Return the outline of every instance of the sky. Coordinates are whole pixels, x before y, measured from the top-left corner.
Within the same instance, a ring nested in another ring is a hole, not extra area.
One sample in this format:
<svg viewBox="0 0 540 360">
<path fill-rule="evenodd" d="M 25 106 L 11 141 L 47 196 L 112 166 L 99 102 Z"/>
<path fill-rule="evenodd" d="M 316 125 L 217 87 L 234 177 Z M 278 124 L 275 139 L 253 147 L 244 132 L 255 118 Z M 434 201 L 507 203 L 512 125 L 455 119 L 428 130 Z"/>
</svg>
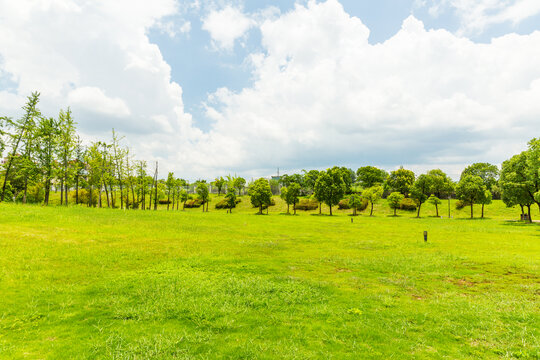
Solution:
<svg viewBox="0 0 540 360">
<path fill-rule="evenodd" d="M 532 0 L 188 0 L 0 0 L 0 114 L 20 118 L 26 97 L 33 91 L 41 92 L 40 110 L 48 116 L 56 116 L 61 108 L 71 107 L 85 142 L 110 139 L 113 127 L 138 160 L 159 161 L 161 177 L 169 171 L 182 178 L 195 179 L 237 174 L 248 178 L 273 175 L 279 167 L 282 174 L 308 169 L 323 169 L 336 165 L 354 168 L 371 164 L 389 170 L 403 166 L 419 173 L 439 167 L 456 179 L 464 167 L 476 161 L 498 164 L 526 148 L 527 141 L 540 133 L 540 1 Z"/>
</svg>

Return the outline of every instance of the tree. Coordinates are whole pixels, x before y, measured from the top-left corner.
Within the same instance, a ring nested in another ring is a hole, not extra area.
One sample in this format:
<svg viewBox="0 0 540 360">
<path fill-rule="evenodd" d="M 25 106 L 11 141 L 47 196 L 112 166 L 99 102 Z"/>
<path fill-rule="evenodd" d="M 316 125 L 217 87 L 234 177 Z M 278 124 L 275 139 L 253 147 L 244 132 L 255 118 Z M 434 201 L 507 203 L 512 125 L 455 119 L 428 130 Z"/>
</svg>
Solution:
<svg viewBox="0 0 540 360">
<path fill-rule="evenodd" d="M 350 206 L 353 210 L 353 216 L 357 216 L 357 210 L 361 207 L 362 203 L 362 197 L 356 194 L 352 194 L 349 198 L 348 200 L 349 208 Z"/>
<path fill-rule="evenodd" d="M 66 207 L 68 204 L 68 195 L 69 183 L 74 175 L 74 169 L 71 165 L 71 161 L 76 147 L 75 125 L 70 108 L 69 107 L 65 113 L 62 109 L 59 115 L 58 127 L 59 137 L 58 135 L 57 157 L 60 163 L 59 166 L 59 171 L 58 175 L 60 179 L 61 193 L 61 205 L 65 202 Z"/>
<path fill-rule="evenodd" d="M 246 183 L 246 181 L 244 178 L 240 177 L 236 177 L 235 179 L 234 177 L 233 185 L 238 191 L 238 196 L 241 196 L 242 194 L 242 190 L 244 187 Z"/>
<path fill-rule="evenodd" d="M 417 212 L 417 217 L 420 217 L 420 212 L 421 206 L 427 199 L 429 195 L 431 187 L 431 178 L 427 175 L 423 174 L 419 175 L 410 190 L 410 196 L 416 201 L 418 205 Z"/>
<path fill-rule="evenodd" d="M 481 217 L 482 218 L 484 218 L 484 205 L 488 205 L 492 203 L 492 199 L 493 195 L 491 191 L 486 189 L 484 192 L 483 197 L 482 195 L 478 201 L 482 206 Z"/>
<path fill-rule="evenodd" d="M 57 138 L 59 133 L 58 128 L 58 122 L 53 118 L 41 118 L 37 130 L 37 134 L 39 141 L 38 145 L 37 158 L 44 179 L 45 191 L 44 205 L 48 205 L 50 196 L 51 182 L 55 174 L 56 168 L 56 162 L 54 156 L 57 144 Z"/>
<path fill-rule="evenodd" d="M 189 196 L 186 190 L 182 190 L 180 193 L 179 198 L 182 203 L 183 203 L 183 207 L 182 210 L 185 210 L 185 205 L 187 201 L 189 198 Z"/>
<path fill-rule="evenodd" d="M 293 182 L 291 183 L 290 183 L 288 187 L 286 187 L 282 188 L 282 191 L 281 198 L 286 202 L 287 206 L 287 212 L 289 215 L 289 207 L 291 203 L 293 205 L 294 215 L 296 215 L 296 204 L 298 203 L 300 194 L 301 188 L 300 184 Z"/>
<path fill-rule="evenodd" d="M 382 196 L 383 192 L 383 188 L 379 184 L 364 190 L 362 193 L 362 197 L 367 200 L 370 204 L 370 216 L 372 216 L 373 212 L 374 203 L 376 203 Z"/>
<path fill-rule="evenodd" d="M 11 147 L 11 153 L 8 157 L 8 161 L 6 167 L 2 191 L 0 195 L 0 202 L 4 200 L 6 189 L 7 180 L 15 157 L 17 153 L 21 140 L 27 135 L 27 132 L 31 130 L 32 126 L 35 126 L 35 119 L 40 117 L 41 115 L 37 107 L 40 95 L 38 92 L 34 92 L 28 97 L 28 101 L 23 108 L 25 115 L 19 121 L 13 121 L 9 118 L 4 118 L 4 120 L 13 131 L 9 133 L 12 146 Z"/>
<path fill-rule="evenodd" d="M 451 195 L 454 190 L 454 184 L 450 177 L 440 169 L 433 169 L 435 170 L 430 170 L 427 174 L 430 178 L 431 183 L 431 187 L 430 192 L 440 199 L 447 198 Z"/>
<path fill-rule="evenodd" d="M 236 194 L 234 189 L 233 188 L 229 188 L 225 196 L 226 202 L 228 208 L 228 212 L 231 213 L 232 213 L 232 209 L 236 206 Z"/>
<path fill-rule="evenodd" d="M 175 189 L 176 181 L 174 177 L 174 173 L 170 172 L 169 171 L 166 183 L 167 195 L 167 210 L 169 211 L 170 202 L 171 192 Z M 173 211 L 174 209 L 174 192 L 173 194 Z"/>
<path fill-rule="evenodd" d="M 219 177 L 214 180 L 214 184 L 218 190 L 218 195 L 219 197 L 221 193 L 226 182 L 224 178 L 223 177 Z"/>
<path fill-rule="evenodd" d="M 366 166 L 358 169 L 356 173 L 359 184 L 364 188 L 369 188 L 376 185 L 382 185 L 388 177 L 388 173 L 384 170 L 371 166 Z"/>
<path fill-rule="evenodd" d="M 474 163 L 463 170 L 461 177 L 462 178 L 467 175 L 479 176 L 482 180 L 487 190 L 491 192 L 498 182 L 499 175 L 499 171 L 497 166 L 487 163 Z M 491 196 L 483 196 L 484 200 L 490 199 L 489 202 L 479 202 L 482 206 L 482 218 L 484 213 L 484 205 L 491 203 L 492 194 Z"/>
<path fill-rule="evenodd" d="M 473 217 L 473 205 L 483 198 L 487 189 L 481 177 L 476 175 L 464 175 L 459 182 L 456 187 L 456 194 L 459 199 L 465 202 L 470 205 L 471 209 L 471 220 Z"/>
<path fill-rule="evenodd" d="M 206 183 L 202 182 L 198 182 L 197 184 L 196 191 L 202 203 L 203 213 L 205 210 L 205 203 L 206 205 L 206 212 L 208 212 L 209 193 L 208 186 Z"/>
<path fill-rule="evenodd" d="M 345 184 L 343 181 L 342 174 L 339 168 L 333 168 L 326 171 L 321 171 L 314 187 L 314 194 L 317 199 L 329 206 L 330 212 L 330 216 L 332 216 L 332 206 L 337 205 L 344 195 L 346 190 Z"/>
<path fill-rule="evenodd" d="M 438 207 L 442 202 L 438 197 L 433 194 L 426 200 L 431 204 L 434 205 L 436 209 L 436 216 L 439 217 L 438 208 Z"/>
<path fill-rule="evenodd" d="M 86 149 L 82 146 L 82 141 L 78 135 L 75 142 L 74 157 L 75 155 L 74 163 L 74 167 L 75 189 L 75 204 L 79 204 L 79 184 L 80 180 L 83 175 L 85 164 Z"/>
<path fill-rule="evenodd" d="M 352 185 L 356 179 L 356 175 L 354 171 L 345 167 L 339 167 L 335 166 L 330 170 L 340 173 L 345 187 L 345 193 L 349 195 L 352 191 Z"/>
<path fill-rule="evenodd" d="M 252 205 L 259 208 L 259 214 L 262 214 L 263 206 L 269 206 L 271 203 L 272 194 L 271 190 L 270 185 L 267 179 L 261 178 L 253 182 L 249 188 L 248 192 Z"/>
<path fill-rule="evenodd" d="M 530 208 L 534 202 L 530 195 L 530 186 L 527 181 L 527 169 L 526 152 L 521 152 L 523 153 L 514 156 L 510 159 L 503 162 L 500 174 L 499 185 L 502 192 L 502 200 L 508 208 L 517 205 L 521 206 L 521 214 L 524 215 L 524 207 L 528 208 L 529 221 L 532 221 Z"/>
<path fill-rule="evenodd" d="M 396 216 L 396 212 L 399 207 L 400 207 L 401 203 L 401 201 L 404 199 L 404 195 L 398 192 L 393 192 L 387 197 L 387 201 L 390 208 L 394 210 L 394 216 Z"/>
<path fill-rule="evenodd" d="M 303 187 L 306 193 L 313 193 L 314 191 L 315 184 L 318 177 L 319 177 L 320 171 L 316 170 L 311 170 L 309 171 L 303 170 L 304 174 L 303 179 L 304 179 L 303 183 Z"/>
<path fill-rule="evenodd" d="M 410 189 L 415 181 L 415 175 L 413 171 L 402 168 L 391 172 L 386 181 L 386 186 L 390 191 L 394 192 L 394 191 L 402 193 L 405 197 L 409 196 Z"/>
</svg>

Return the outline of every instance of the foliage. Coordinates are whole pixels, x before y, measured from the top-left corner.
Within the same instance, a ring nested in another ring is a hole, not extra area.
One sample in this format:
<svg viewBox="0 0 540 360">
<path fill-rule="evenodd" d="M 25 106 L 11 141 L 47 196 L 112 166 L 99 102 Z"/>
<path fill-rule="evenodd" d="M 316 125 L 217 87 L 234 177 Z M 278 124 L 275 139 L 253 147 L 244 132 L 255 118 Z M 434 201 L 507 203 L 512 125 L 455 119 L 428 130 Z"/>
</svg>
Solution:
<svg viewBox="0 0 540 360">
<path fill-rule="evenodd" d="M 319 206 L 319 202 L 313 199 L 300 199 L 298 204 L 296 205 L 296 209 L 299 210 L 309 211 L 310 210 L 316 210 Z"/>
<path fill-rule="evenodd" d="M 259 208 L 259 214 L 262 214 L 263 207 L 267 207 L 271 204 L 272 198 L 272 194 L 268 180 L 264 179 L 265 178 L 261 178 L 257 180 L 249 187 L 248 194 L 250 196 L 250 200 L 253 206 Z"/>
<path fill-rule="evenodd" d="M 430 170 L 427 174 L 430 180 L 430 193 L 433 194 L 439 198 L 447 198 L 453 193 L 455 185 L 449 176 L 440 169 L 435 169 L 434 170 Z"/>
<path fill-rule="evenodd" d="M 409 192 L 415 181 L 415 174 L 410 170 L 402 168 L 391 172 L 388 177 L 386 183 L 386 187 L 389 191 L 394 192 L 398 192 L 402 193 L 405 197 L 409 196 Z"/>
<path fill-rule="evenodd" d="M 459 199 L 464 201 L 470 204 L 471 214 L 471 218 L 473 218 L 473 204 L 478 203 L 485 197 L 485 193 L 487 189 L 481 177 L 476 175 L 464 175 L 459 182 L 456 187 L 456 195 Z"/>
<path fill-rule="evenodd" d="M 384 170 L 371 166 L 366 166 L 358 169 L 356 173 L 359 184 L 364 188 L 368 188 L 377 185 L 382 185 L 386 180 L 389 174 Z"/>
<path fill-rule="evenodd" d="M 332 215 L 332 206 L 337 205 L 344 195 L 346 190 L 346 186 L 343 180 L 342 174 L 342 170 L 338 168 L 333 168 L 326 171 L 321 171 L 314 187 L 314 194 L 317 199 L 329 206 L 330 215 Z"/>
<path fill-rule="evenodd" d="M 387 198 L 387 202 L 390 208 L 394 210 L 394 216 L 396 216 L 396 210 L 401 207 L 402 202 L 404 199 L 404 195 L 398 192 L 392 192 Z"/>
<path fill-rule="evenodd" d="M 403 198 L 403 199 L 400 203 L 399 209 L 400 208 L 401 210 L 410 211 L 415 211 L 417 210 L 417 206 L 416 201 L 410 198 Z"/>
<path fill-rule="evenodd" d="M 289 205 L 293 205 L 295 215 L 296 213 L 296 206 L 294 206 L 298 203 L 300 194 L 301 188 L 300 184 L 294 182 L 290 182 L 288 187 L 286 187 L 282 188 L 281 198 L 286 202 L 287 206 L 287 213 L 289 213 Z"/>
<path fill-rule="evenodd" d="M 420 217 L 421 206 L 427 199 L 430 193 L 432 185 L 431 176 L 423 174 L 418 176 L 410 190 L 410 197 L 416 201 L 418 208 L 417 217 Z"/>
<path fill-rule="evenodd" d="M 366 200 L 371 204 L 370 215 L 371 216 L 373 215 L 373 211 L 374 203 L 375 203 L 381 198 L 383 193 L 383 189 L 381 185 L 377 185 L 370 188 L 364 190 L 362 194 L 362 198 Z"/>
</svg>

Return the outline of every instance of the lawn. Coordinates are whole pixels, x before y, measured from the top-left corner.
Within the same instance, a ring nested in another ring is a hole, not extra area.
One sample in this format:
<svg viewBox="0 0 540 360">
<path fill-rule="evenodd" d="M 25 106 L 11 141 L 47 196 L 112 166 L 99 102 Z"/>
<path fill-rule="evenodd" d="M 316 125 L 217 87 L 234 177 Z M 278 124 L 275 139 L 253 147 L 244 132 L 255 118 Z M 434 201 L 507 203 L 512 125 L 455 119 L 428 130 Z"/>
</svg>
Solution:
<svg viewBox="0 0 540 360">
<path fill-rule="evenodd" d="M 507 209 L 498 200 L 486 208 L 486 219 L 467 220 L 468 208 L 456 212 L 452 203 L 452 219 L 447 219 L 447 206 L 440 210 L 443 219 L 434 217 L 432 206 L 424 204 L 422 218 L 403 212 L 393 218 L 383 201 L 375 208 L 375 216 L 360 215 L 351 222 L 350 211 L 336 211 L 337 216 L 318 216 L 316 211 L 290 216 L 284 214 L 285 205 L 278 199 L 269 216 L 256 216 L 246 197 L 232 214 L 211 209 L 207 214 L 196 208 L 184 211 L 128 211 L 79 207 L 47 207 L 0 204 L 0 359 L 258 359 L 461 358 L 540 358 L 540 225 L 509 221 L 519 218 L 518 209 Z M 428 243 L 423 242 L 423 232 L 428 230 Z M 532 215 L 540 218 L 536 206 Z"/>
</svg>

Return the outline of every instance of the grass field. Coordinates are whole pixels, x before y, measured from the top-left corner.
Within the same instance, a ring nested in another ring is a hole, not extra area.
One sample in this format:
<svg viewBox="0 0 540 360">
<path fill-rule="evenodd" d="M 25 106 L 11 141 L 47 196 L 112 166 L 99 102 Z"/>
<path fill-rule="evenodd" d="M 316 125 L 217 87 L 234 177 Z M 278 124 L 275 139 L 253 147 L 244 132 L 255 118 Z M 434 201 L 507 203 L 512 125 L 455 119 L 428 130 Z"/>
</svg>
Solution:
<svg viewBox="0 0 540 360">
<path fill-rule="evenodd" d="M 518 209 L 507 209 L 498 201 L 486 208 L 486 219 L 467 220 L 468 208 L 458 211 L 451 205 L 453 219 L 447 219 L 447 206 L 440 210 L 445 219 L 435 218 L 432 206 L 425 205 L 421 220 L 405 212 L 393 218 L 383 201 L 376 208 L 374 218 L 362 214 L 351 223 L 350 211 L 336 211 L 337 216 L 318 216 L 316 211 L 293 216 L 283 215 L 285 205 L 278 199 L 269 216 L 256 216 L 247 198 L 230 214 L 212 209 L 208 214 L 196 209 L 174 212 L 129 211 L 75 207 L 64 208 L 0 204 L 0 358 L 5 359 L 336 359 L 383 358 L 447 359 L 466 358 L 540 358 L 540 225 L 508 221 L 519 217 Z M 429 231 L 429 242 L 423 243 L 423 231 Z M 533 215 L 540 218 L 536 206 Z"/>
</svg>

